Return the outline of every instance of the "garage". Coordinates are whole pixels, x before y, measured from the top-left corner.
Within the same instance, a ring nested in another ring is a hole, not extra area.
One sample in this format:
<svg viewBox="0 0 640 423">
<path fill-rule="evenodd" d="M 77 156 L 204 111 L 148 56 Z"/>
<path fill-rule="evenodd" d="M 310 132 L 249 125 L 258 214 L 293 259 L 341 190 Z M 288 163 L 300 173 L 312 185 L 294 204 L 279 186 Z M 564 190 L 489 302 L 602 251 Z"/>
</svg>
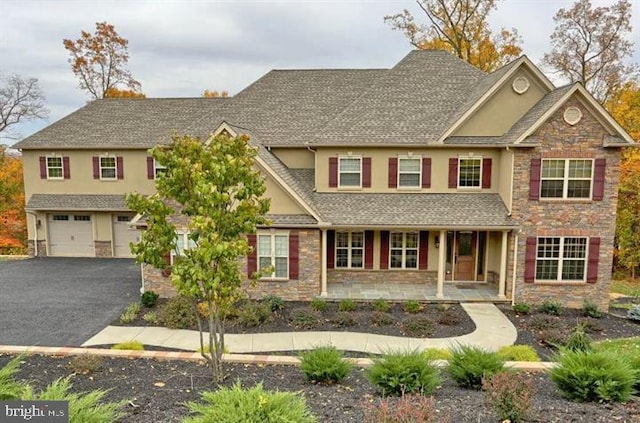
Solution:
<svg viewBox="0 0 640 423">
<path fill-rule="evenodd" d="M 49 245 L 49 256 L 90 257 L 95 256 L 92 217 L 90 214 L 75 214 L 57 213 L 48 215 Z"/>
<path fill-rule="evenodd" d="M 114 249 L 114 256 L 121 258 L 129 258 L 133 257 L 129 244 L 139 242 L 140 238 L 140 231 L 130 228 L 129 223 L 134 216 L 133 214 L 122 214 L 117 214 L 113 215 L 113 227 Z"/>
</svg>

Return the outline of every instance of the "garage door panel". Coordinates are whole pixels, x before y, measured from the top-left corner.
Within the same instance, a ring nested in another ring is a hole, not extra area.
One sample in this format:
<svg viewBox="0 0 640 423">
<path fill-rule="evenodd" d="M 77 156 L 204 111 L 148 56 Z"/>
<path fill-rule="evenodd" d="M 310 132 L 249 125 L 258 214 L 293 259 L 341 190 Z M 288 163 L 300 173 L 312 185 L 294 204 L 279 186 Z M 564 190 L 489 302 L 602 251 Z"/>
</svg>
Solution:
<svg viewBox="0 0 640 423">
<path fill-rule="evenodd" d="M 113 226 L 114 248 L 115 257 L 126 258 L 134 257 L 131 251 L 129 244 L 139 242 L 140 238 L 140 231 L 131 229 L 129 223 L 134 216 L 127 214 L 119 214 L 113 216 Z"/>
<path fill-rule="evenodd" d="M 49 255 L 53 256 L 90 257 L 95 256 L 93 236 L 93 226 L 91 216 L 86 214 L 53 214 L 48 217 L 49 229 Z"/>
</svg>

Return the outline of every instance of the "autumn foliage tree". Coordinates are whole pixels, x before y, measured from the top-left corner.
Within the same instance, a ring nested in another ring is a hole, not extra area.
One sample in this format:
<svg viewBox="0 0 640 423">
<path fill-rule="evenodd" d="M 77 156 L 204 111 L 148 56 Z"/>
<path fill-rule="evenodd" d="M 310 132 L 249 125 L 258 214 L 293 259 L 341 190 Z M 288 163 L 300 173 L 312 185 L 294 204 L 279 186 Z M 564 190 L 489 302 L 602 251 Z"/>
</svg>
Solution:
<svg viewBox="0 0 640 423">
<path fill-rule="evenodd" d="M 128 41 L 120 36 L 116 31 L 114 26 L 104 22 L 97 22 L 94 35 L 81 30 L 81 37 L 75 41 L 68 39 L 63 40 L 64 47 L 70 54 L 69 62 L 73 72 L 79 79 L 79 87 L 88 92 L 93 99 L 105 98 L 110 90 L 121 87 L 138 93 L 141 86 L 126 67 L 129 59 L 128 46 Z"/>
<path fill-rule="evenodd" d="M 496 6 L 497 0 L 416 0 L 417 3 L 427 19 L 427 24 L 417 23 L 412 13 L 405 9 L 402 13 L 385 17 L 384 21 L 389 24 L 395 30 L 402 31 L 413 46 L 419 49 L 436 49 L 448 51 L 456 55 L 461 59 L 484 71 L 490 72 L 517 58 L 522 52 L 520 45 L 521 41 L 515 29 L 508 30 L 503 28 L 495 34 L 489 26 L 487 19 L 489 14 Z"/>
<path fill-rule="evenodd" d="M 10 156 L 5 154 L 5 149 L 0 144 L 0 253 L 23 253 L 25 249 L 26 235 L 26 220 L 24 208 L 23 171 L 21 157 Z"/>
<path fill-rule="evenodd" d="M 640 265 L 640 152 L 636 149 L 630 149 L 625 152 L 622 162 L 621 168 L 616 226 L 616 235 L 618 247 L 617 255 L 618 263 L 630 271 L 633 279 L 637 276 L 637 270 Z"/>
<path fill-rule="evenodd" d="M 228 91 L 223 90 L 219 92 L 216 90 L 211 91 L 207 89 L 205 89 L 204 93 L 203 91 L 202 97 L 209 98 L 227 98 L 229 95 Z"/>
<path fill-rule="evenodd" d="M 145 93 L 138 92 L 131 90 L 123 90 L 113 87 L 108 89 L 105 93 L 104 98 L 134 98 L 145 99 L 146 97 Z"/>
<path fill-rule="evenodd" d="M 608 99 L 604 106 L 614 118 L 631 136 L 636 142 L 640 142 L 640 84 L 634 81 L 628 81 Z"/>
</svg>

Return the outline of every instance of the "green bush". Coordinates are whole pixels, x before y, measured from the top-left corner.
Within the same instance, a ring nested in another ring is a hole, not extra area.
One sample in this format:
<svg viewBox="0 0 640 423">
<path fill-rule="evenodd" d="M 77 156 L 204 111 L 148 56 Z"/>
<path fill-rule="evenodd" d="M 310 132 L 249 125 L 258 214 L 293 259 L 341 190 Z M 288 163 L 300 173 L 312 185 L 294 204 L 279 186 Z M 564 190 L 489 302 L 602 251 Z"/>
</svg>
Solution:
<svg viewBox="0 0 640 423">
<path fill-rule="evenodd" d="M 312 329 L 318 327 L 321 323 L 320 317 L 316 312 L 303 310 L 298 310 L 291 315 L 290 325 L 298 329 Z"/>
<path fill-rule="evenodd" d="M 423 357 L 427 360 L 450 360 L 452 357 L 452 353 L 448 349 L 442 348 L 437 348 L 428 348 L 422 351 Z"/>
<path fill-rule="evenodd" d="M 441 423 L 450 422 L 449 416 L 443 414 L 436 408 L 436 400 L 431 396 L 425 396 L 417 394 L 412 394 L 408 395 L 403 395 L 399 398 L 382 398 L 378 402 L 370 403 L 366 403 L 363 407 L 365 423 Z"/>
<path fill-rule="evenodd" d="M 127 324 L 133 322 L 137 317 L 140 311 L 140 303 L 130 303 L 126 308 L 124 312 L 120 315 L 120 322 L 123 324 Z"/>
<path fill-rule="evenodd" d="M 452 357 L 447 368 L 448 373 L 455 382 L 461 387 L 473 389 L 481 389 L 483 377 L 488 378 L 503 370 L 505 360 L 496 353 L 487 351 L 475 346 L 458 346 L 452 349 Z"/>
<path fill-rule="evenodd" d="M 367 378 L 381 391 L 383 395 L 399 395 L 413 393 L 420 393 L 426 395 L 431 394 L 440 383 L 439 370 L 418 351 L 411 352 L 391 352 L 386 354 L 382 357 L 373 359 L 373 364 L 366 372 Z"/>
<path fill-rule="evenodd" d="M 354 301 L 350 299 L 345 299 L 341 300 L 338 307 L 339 311 L 350 312 L 355 311 L 356 309 L 356 305 Z"/>
<path fill-rule="evenodd" d="M 284 307 L 284 302 L 282 298 L 278 296 L 274 295 L 268 295 L 264 297 L 263 297 L 261 301 L 262 302 L 268 305 L 268 306 L 272 312 L 276 312 L 282 310 Z"/>
<path fill-rule="evenodd" d="M 158 311 L 158 319 L 161 324 L 172 329 L 187 329 L 197 325 L 197 320 L 196 313 L 189 299 L 182 296 L 177 296 L 169 299 Z"/>
<path fill-rule="evenodd" d="M 513 311 L 520 314 L 529 314 L 531 310 L 531 306 L 529 304 L 525 303 L 515 303 L 513 306 Z"/>
<path fill-rule="evenodd" d="M 627 311 L 627 318 L 631 320 L 638 321 L 640 321 L 640 304 L 636 305 L 635 304 L 632 308 Z"/>
<path fill-rule="evenodd" d="M 537 362 L 542 361 L 534 348 L 528 345 L 508 345 L 500 348 L 497 353 L 503 360 L 508 361 L 518 361 Z"/>
<path fill-rule="evenodd" d="M 404 321 L 403 326 L 405 334 L 412 337 L 426 337 L 430 336 L 433 332 L 435 328 L 433 322 L 428 318 L 424 316 L 411 316 Z"/>
<path fill-rule="evenodd" d="M 560 321 L 558 317 L 545 315 L 536 315 L 532 316 L 528 323 L 529 328 L 535 331 L 539 331 L 551 329 L 558 329 L 560 326 Z"/>
<path fill-rule="evenodd" d="M 370 319 L 370 323 L 375 326 L 387 326 L 392 325 L 395 321 L 392 316 L 385 312 L 375 311 L 371 313 Z"/>
<path fill-rule="evenodd" d="M 259 302 L 249 300 L 243 303 L 238 310 L 238 314 L 237 319 L 238 323 L 245 327 L 256 327 L 271 320 L 272 314 L 271 304 L 267 303 Z"/>
<path fill-rule="evenodd" d="M 356 326 L 358 323 L 357 319 L 349 312 L 339 311 L 331 320 L 331 324 L 336 327 L 347 327 Z"/>
<path fill-rule="evenodd" d="M 635 381 L 635 376 L 630 364 L 621 359 L 617 353 L 600 351 L 590 352 L 565 350 L 555 359 L 559 364 L 550 371 L 551 378 L 564 397 L 572 401 L 615 402 L 626 402 L 632 394 Z"/>
<path fill-rule="evenodd" d="M 485 397 L 487 402 L 496 412 L 502 421 L 514 423 L 522 422 L 526 418 L 531 407 L 534 394 L 534 389 L 533 381 L 522 374 L 515 372 L 504 371 L 494 374 L 492 377 L 483 379 L 482 387 L 485 392 Z"/>
<path fill-rule="evenodd" d="M 215 391 L 202 393 L 203 403 L 188 402 L 187 407 L 194 416 L 183 419 L 183 423 L 199 423 L 220 422 L 231 423 L 262 422 L 282 422 L 313 423 L 317 421 L 308 408 L 304 397 L 298 393 L 265 391 L 261 383 L 252 388 L 243 389 L 238 381 L 232 388 L 222 387 Z"/>
<path fill-rule="evenodd" d="M 337 383 L 344 379 L 349 373 L 353 365 L 344 359 L 342 352 L 331 346 L 317 347 L 310 351 L 301 353 L 300 356 L 301 361 L 300 368 L 308 380 L 318 382 L 332 382 Z"/>
<path fill-rule="evenodd" d="M 571 351 L 579 351 L 588 352 L 592 350 L 592 339 L 585 333 L 583 325 L 577 325 L 572 331 L 564 344 L 564 348 Z"/>
<path fill-rule="evenodd" d="M 391 304 L 387 301 L 381 298 L 374 301 L 373 301 L 371 305 L 373 310 L 379 312 L 388 313 L 391 309 Z"/>
<path fill-rule="evenodd" d="M 158 322 L 158 318 L 156 313 L 154 312 L 146 312 L 142 317 L 143 320 L 148 323 L 153 324 L 157 324 Z"/>
<path fill-rule="evenodd" d="M 403 305 L 403 310 L 408 313 L 414 314 L 419 313 L 421 309 L 421 305 L 418 301 L 414 300 L 406 301 Z"/>
<path fill-rule="evenodd" d="M 120 350 L 125 350 L 142 351 L 144 350 L 144 346 L 141 342 L 134 340 L 131 341 L 123 342 L 112 346 L 111 349 Z"/>
<path fill-rule="evenodd" d="M 18 355 L 12 359 L 2 368 L 0 368 L 0 401 L 9 401 L 21 399 L 26 389 L 26 385 L 18 382 L 13 378 L 19 369 L 21 363 L 25 356 L 23 355 Z"/>
<path fill-rule="evenodd" d="M 589 317 L 596 318 L 600 318 L 604 315 L 603 314 L 595 303 L 585 300 L 583 303 L 582 312 L 584 316 Z"/>
<path fill-rule="evenodd" d="M 150 290 L 149 291 L 145 291 L 141 296 L 141 301 L 142 305 L 148 308 L 152 307 L 156 304 L 159 297 L 159 294 L 154 291 Z"/>
<path fill-rule="evenodd" d="M 545 300 L 539 305 L 538 310 L 543 313 L 558 316 L 562 315 L 564 313 L 564 309 L 563 305 L 559 302 L 554 300 Z"/>
<path fill-rule="evenodd" d="M 326 300 L 319 298 L 315 298 L 311 301 L 310 306 L 313 311 L 324 312 L 328 309 L 328 304 Z"/>
</svg>

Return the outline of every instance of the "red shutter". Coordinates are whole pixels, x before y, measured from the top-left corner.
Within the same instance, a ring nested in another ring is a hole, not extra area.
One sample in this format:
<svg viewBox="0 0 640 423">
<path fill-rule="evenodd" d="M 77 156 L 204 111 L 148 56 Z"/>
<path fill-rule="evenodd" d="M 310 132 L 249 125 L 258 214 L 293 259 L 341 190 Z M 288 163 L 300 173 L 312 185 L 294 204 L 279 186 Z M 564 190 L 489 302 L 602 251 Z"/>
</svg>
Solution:
<svg viewBox="0 0 640 423">
<path fill-rule="evenodd" d="M 46 157 L 42 156 L 39 157 L 40 171 L 40 178 L 42 179 L 46 179 L 47 177 L 47 172 Z"/>
<path fill-rule="evenodd" d="M 380 244 L 381 249 L 380 256 L 380 269 L 388 269 L 389 265 L 389 231 L 381 231 L 381 246 Z"/>
<path fill-rule="evenodd" d="M 365 269 L 373 269 L 373 265 L 374 235 L 374 231 L 365 231 L 365 256 L 364 265 Z"/>
<path fill-rule="evenodd" d="M 599 252 L 600 248 L 600 237 L 593 237 L 589 239 L 588 263 L 587 272 L 587 283 L 596 283 L 598 279 Z"/>
<path fill-rule="evenodd" d="M 397 188 L 397 177 L 398 159 L 394 157 L 390 158 L 389 157 L 388 168 L 388 187 L 391 188 Z"/>
<path fill-rule="evenodd" d="M 100 179 L 100 174 L 99 157 L 95 156 L 92 157 L 93 167 L 93 178 L 96 179 Z"/>
<path fill-rule="evenodd" d="M 536 237 L 529 237 L 526 239 L 525 260 L 525 266 L 524 279 L 525 283 L 533 283 L 535 279 L 536 264 L 537 250 L 536 252 L 537 245 L 537 241 Z"/>
<path fill-rule="evenodd" d="M 364 157 L 362 160 L 362 184 L 363 188 L 370 188 L 371 186 L 371 158 L 369 157 Z"/>
<path fill-rule="evenodd" d="M 329 160 L 329 187 L 334 188 L 338 186 L 338 158 L 336 157 L 330 157 Z"/>
<path fill-rule="evenodd" d="M 326 248 L 327 260 L 327 268 L 332 270 L 335 266 L 335 230 L 327 230 L 327 244 Z"/>
<path fill-rule="evenodd" d="M 154 158 L 152 157 L 147 157 L 147 178 L 150 179 L 154 179 L 155 177 L 154 162 Z"/>
<path fill-rule="evenodd" d="M 70 161 L 68 156 L 64 156 L 63 159 L 63 175 L 64 179 L 70 179 Z"/>
<path fill-rule="evenodd" d="M 122 179 L 124 178 L 123 173 L 124 173 L 123 162 L 123 157 L 121 156 L 117 156 L 116 159 L 116 167 L 117 179 L 123 180 Z"/>
<path fill-rule="evenodd" d="M 492 159 L 490 158 L 484 158 L 482 161 L 482 187 L 483 189 L 487 189 L 491 188 L 491 183 L 492 163 Z"/>
<path fill-rule="evenodd" d="M 420 231 L 419 246 L 419 269 L 426 270 L 428 266 L 428 249 L 429 231 Z"/>
<path fill-rule="evenodd" d="M 603 200 L 604 194 L 605 170 L 606 163 L 606 159 L 600 158 L 595 160 L 594 178 L 593 195 L 593 200 L 599 201 Z"/>
<path fill-rule="evenodd" d="M 530 166 L 530 175 L 529 200 L 538 200 L 540 195 L 541 167 L 541 159 L 535 158 L 531 159 Z"/>
<path fill-rule="evenodd" d="M 422 180 L 421 182 L 422 188 L 430 188 L 431 186 L 431 158 L 423 158 L 422 161 Z"/>
<path fill-rule="evenodd" d="M 162 256 L 162 258 L 168 266 L 161 272 L 163 276 L 167 277 L 171 275 L 171 264 L 172 266 L 171 254 L 172 253 L 168 252 Z"/>
<path fill-rule="evenodd" d="M 289 280 L 297 280 L 299 276 L 299 238 L 298 231 L 291 231 L 289 235 Z"/>
<path fill-rule="evenodd" d="M 257 270 L 257 238 L 255 234 L 249 234 L 247 238 L 251 250 L 248 255 L 247 260 L 247 273 L 248 277 L 252 277 L 252 276 Z"/>
<path fill-rule="evenodd" d="M 449 160 L 449 164 L 448 187 L 450 188 L 457 188 L 458 184 L 458 158 L 450 158 Z"/>
</svg>

